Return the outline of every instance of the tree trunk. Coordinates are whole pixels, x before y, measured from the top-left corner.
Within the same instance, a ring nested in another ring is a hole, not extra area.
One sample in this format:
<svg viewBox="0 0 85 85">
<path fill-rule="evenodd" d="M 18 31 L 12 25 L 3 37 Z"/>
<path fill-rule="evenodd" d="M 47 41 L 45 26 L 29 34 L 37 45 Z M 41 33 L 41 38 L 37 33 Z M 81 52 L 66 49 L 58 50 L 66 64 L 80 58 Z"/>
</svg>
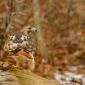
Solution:
<svg viewBox="0 0 85 85">
<path fill-rule="evenodd" d="M 41 34 L 42 34 L 41 31 L 41 26 L 40 13 L 39 1 L 37 0 L 33 0 L 33 9 L 34 19 L 34 23 L 35 27 L 39 30 L 38 31 L 36 35 L 38 40 L 39 49 L 41 53 L 41 57 L 45 59 L 46 59 L 47 55 L 47 49 L 44 42 Z"/>
</svg>

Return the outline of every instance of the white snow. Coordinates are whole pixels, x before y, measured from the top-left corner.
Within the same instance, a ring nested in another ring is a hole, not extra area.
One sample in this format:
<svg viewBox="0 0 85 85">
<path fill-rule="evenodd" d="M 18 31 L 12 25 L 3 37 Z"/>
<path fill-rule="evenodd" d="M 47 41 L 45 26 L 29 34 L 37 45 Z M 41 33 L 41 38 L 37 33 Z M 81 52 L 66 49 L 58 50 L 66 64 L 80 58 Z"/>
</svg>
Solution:
<svg viewBox="0 0 85 85">
<path fill-rule="evenodd" d="M 61 72 L 57 71 L 54 76 L 55 80 L 56 80 L 62 84 L 68 85 L 85 85 L 85 79 L 84 75 L 75 74 L 70 72 L 65 72 L 63 75 Z M 81 83 L 82 83 L 83 84 L 81 84 Z"/>
</svg>

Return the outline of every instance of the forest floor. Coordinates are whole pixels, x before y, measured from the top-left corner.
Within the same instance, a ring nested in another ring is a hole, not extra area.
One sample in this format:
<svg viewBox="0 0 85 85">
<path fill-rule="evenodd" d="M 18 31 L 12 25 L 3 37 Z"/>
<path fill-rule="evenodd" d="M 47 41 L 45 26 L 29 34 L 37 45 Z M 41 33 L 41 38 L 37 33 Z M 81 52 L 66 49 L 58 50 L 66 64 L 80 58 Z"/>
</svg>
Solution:
<svg viewBox="0 0 85 85">
<path fill-rule="evenodd" d="M 62 85 L 53 80 L 49 80 L 36 75 L 36 74 L 33 73 L 29 71 L 23 70 L 25 71 L 21 70 L 14 70 L 10 71 L 6 71 L 8 72 L 4 71 L 1 71 L 0 74 L 0 85 Z"/>
</svg>

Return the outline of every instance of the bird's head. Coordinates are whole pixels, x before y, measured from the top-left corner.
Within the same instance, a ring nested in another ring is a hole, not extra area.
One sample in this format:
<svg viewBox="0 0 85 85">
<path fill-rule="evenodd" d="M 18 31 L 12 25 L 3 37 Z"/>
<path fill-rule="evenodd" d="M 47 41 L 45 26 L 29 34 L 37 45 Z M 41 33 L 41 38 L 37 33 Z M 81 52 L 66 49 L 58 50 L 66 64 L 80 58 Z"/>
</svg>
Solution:
<svg viewBox="0 0 85 85">
<path fill-rule="evenodd" d="M 31 33 L 36 33 L 37 32 L 37 28 L 29 26 L 26 26 L 25 29 L 26 29 L 28 34 Z"/>
<path fill-rule="evenodd" d="M 34 32 L 37 32 L 37 29 L 34 27 L 29 27 L 28 29 L 28 33 L 32 32 L 36 33 Z"/>
</svg>

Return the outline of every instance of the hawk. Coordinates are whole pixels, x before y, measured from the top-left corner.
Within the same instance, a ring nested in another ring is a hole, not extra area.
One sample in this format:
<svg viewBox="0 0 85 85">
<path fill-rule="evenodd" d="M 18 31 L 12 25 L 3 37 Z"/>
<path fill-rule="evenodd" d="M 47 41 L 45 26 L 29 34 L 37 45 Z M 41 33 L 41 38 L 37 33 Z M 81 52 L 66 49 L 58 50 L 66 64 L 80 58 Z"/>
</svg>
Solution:
<svg viewBox="0 0 85 85">
<path fill-rule="evenodd" d="M 25 30 L 22 30 L 19 32 L 14 33 L 8 36 L 8 38 L 5 44 L 4 49 L 8 54 L 6 60 L 2 65 L 2 68 L 5 68 L 3 69 L 7 68 L 8 69 L 10 65 L 11 64 L 8 64 L 8 66 L 4 63 L 12 63 L 11 66 L 13 63 L 15 67 L 19 67 L 24 69 L 28 69 L 29 67 L 30 70 L 34 70 L 35 66 L 35 62 L 34 58 L 33 53 L 36 49 L 35 42 L 34 44 L 33 37 L 31 36 L 34 32 L 34 35 L 37 31 L 37 29 L 33 27 L 28 27 L 28 26 L 23 29 Z M 9 54 L 12 53 L 12 55 Z"/>
</svg>

